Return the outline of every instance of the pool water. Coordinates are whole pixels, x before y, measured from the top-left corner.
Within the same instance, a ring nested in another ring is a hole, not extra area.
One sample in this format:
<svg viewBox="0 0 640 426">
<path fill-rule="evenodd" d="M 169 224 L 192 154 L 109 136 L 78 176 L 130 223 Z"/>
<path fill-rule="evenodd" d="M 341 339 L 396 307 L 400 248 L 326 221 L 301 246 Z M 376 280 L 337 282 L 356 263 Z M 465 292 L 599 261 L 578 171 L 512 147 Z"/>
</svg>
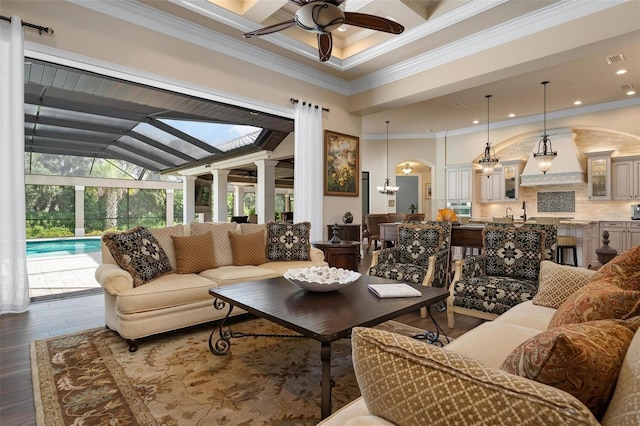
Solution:
<svg viewBox="0 0 640 426">
<path fill-rule="evenodd" d="M 100 246 L 101 242 L 100 238 L 70 238 L 68 239 L 46 240 L 31 240 L 26 243 L 27 258 L 39 257 L 58 256 L 70 255 L 96 252 L 100 251 Z"/>
</svg>

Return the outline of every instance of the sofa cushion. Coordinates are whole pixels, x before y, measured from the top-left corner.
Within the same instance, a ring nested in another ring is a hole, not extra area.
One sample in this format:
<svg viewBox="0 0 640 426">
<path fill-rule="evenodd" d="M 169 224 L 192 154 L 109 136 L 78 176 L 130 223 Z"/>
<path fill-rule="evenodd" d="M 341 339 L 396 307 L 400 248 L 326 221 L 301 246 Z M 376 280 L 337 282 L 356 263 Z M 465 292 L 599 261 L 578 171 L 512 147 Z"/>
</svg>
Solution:
<svg viewBox="0 0 640 426">
<path fill-rule="evenodd" d="M 174 245 L 171 236 L 184 236 L 184 225 L 176 225 L 162 228 L 153 228 L 149 229 L 152 234 L 156 239 L 165 252 L 172 266 L 172 270 L 175 271 L 177 268 L 177 264 L 175 256 Z"/>
<path fill-rule="evenodd" d="M 537 305 L 558 309 L 567 299 L 574 292 L 588 283 L 596 272 L 585 268 L 577 268 L 573 266 L 561 265 L 551 261 L 546 260 L 540 263 L 540 275 L 538 292 L 532 299 L 533 303 Z"/>
<path fill-rule="evenodd" d="M 454 306 L 500 315 L 520 303 L 531 300 L 536 293 L 538 284 L 534 281 L 519 279 L 501 276 L 480 276 L 460 280 L 455 283 L 455 293 Z"/>
<path fill-rule="evenodd" d="M 534 281 L 538 281 L 539 269 L 539 264 L 542 259 L 546 235 L 545 231 L 522 228 L 500 228 L 488 226 L 483 229 L 483 248 L 485 260 L 485 274 L 491 276 L 500 276 Z"/>
<path fill-rule="evenodd" d="M 640 332 L 636 331 L 621 366 L 615 390 L 602 421 L 602 426 L 636 425 L 640 425 L 640 379 L 640 338 Z"/>
<path fill-rule="evenodd" d="M 597 421 L 586 407 L 569 394 L 539 383 L 492 368 L 481 362 L 442 348 L 386 331 L 356 327 L 352 334 L 353 365 L 362 395 L 370 412 L 398 425 L 506 424 L 529 425 L 573 424 L 596 425 Z"/>
<path fill-rule="evenodd" d="M 550 321 L 549 328 L 567 324 L 584 322 L 603 319 L 627 319 L 640 314 L 640 291 L 625 290 L 620 288 L 609 279 L 601 279 L 601 280 L 589 283 L 576 291 L 558 309 Z"/>
<path fill-rule="evenodd" d="M 183 237 L 172 236 L 177 264 L 177 273 L 181 274 L 198 273 L 202 271 L 216 267 L 215 256 L 213 249 L 213 235 L 209 233 L 202 234 Z"/>
<path fill-rule="evenodd" d="M 260 265 L 266 262 L 266 246 L 265 235 L 263 231 L 259 231 L 253 233 L 243 234 L 232 232 L 229 233 L 230 240 L 233 256 L 233 262 L 235 266 L 250 265 Z"/>
<path fill-rule="evenodd" d="M 271 278 L 279 276 L 279 274 L 272 270 L 263 267 L 250 265 L 238 266 L 230 265 L 204 271 L 199 274 L 202 277 L 212 280 L 220 286 L 240 282 L 244 282 Z"/>
<path fill-rule="evenodd" d="M 611 278 L 620 287 L 624 289 L 631 290 L 640 291 L 640 244 L 625 251 L 606 264 L 596 272 L 593 278 L 594 281 L 604 278 Z"/>
<path fill-rule="evenodd" d="M 551 319 L 555 313 L 556 309 L 533 304 L 532 301 L 527 301 L 519 304 L 505 312 L 493 321 L 495 323 L 503 323 L 531 328 L 540 331 L 547 330 Z"/>
<path fill-rule="evenodd" d="M 640 316 L 634 320 L 627 321 L 617 320 L 605 320 L 593 321 L 577 324 L 569 324 L 543 332 L 518 346 L 506 359 L 501 367 L 508 372 L 558 388 L 574 396 L 585 404 L 592 412 L 596 418 L 601 418 L 613 393 L 621 364 L 636 330 L 640 324 Z"/>
<path fill-rule="evenodd" d="M 267 235 L 267 228 L 266 224 L 243 223 L 241 223 L 240 226 L 240 233 L 243 234 L 250 234 L 258 232 L 263 232 L 265 236 L 266 239 Z"/>
<path fill-rule="evenodd" d="M 217 266 L 222 266 L 233 265 L 233 256 L 230 241 L 228 235 L 229 232 L 236 232 L 238 228 L 238 224 L 234 223 L 215 223 L 211 222 L 203 223 L 192 222 L 191 225 L 191 234 L 194 235 L 210 232 L 213 234 L 213 244 Z"/>
<path fill-rule="evenodd" d="M 147 228 L 139 227 L 118 233 L 107 233 L 103 235 L 102 240 L 108 248 L 114 259 L 120 267 L 130 273 L 133 279 L 133 285 L 136 287 L 172 271 L 172 266 L 166 254 L 156 239 Z"/>
<path fill-rule="evenodd" d="M 270 270 L 276 273 L 280 276 L 284 274 L 287 270 L 291 269 L 295 269 L 304 268 L 312 266 L 327 266 L 327 263 L 323 259 L 321 250 L 314 248 L 313 247 L 311 253 L 316 254 L 319 252 L 321 256 L 316 256 L 312 256 L 312 261 L 270 261 L 262 265 L 261 264 L 261 268 Z M 317 257 L 317 259 L 313 258 Z"/>
<path fill-rule="evenodd" d="M 308 221 L 295 224 L 291 224 L 282 222 L 271 222 L 267 224 L 267 233 L 268 237 L 267 244 L 267 261 L 280 260 L 310 260 L 310 229 L 311 225 Z"/>
</svg>

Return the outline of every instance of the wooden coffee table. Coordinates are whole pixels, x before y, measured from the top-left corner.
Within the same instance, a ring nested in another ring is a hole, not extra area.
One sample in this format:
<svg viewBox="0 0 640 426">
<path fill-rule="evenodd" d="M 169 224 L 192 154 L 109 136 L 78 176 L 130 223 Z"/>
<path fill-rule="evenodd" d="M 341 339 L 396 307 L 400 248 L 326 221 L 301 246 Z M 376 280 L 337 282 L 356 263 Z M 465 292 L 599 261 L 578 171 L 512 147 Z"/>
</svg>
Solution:
<svg viewBox="0 0 640 426">
<path fill-rule="evenodd" d="M 212 352 L 217 355 L 224 355 L 229 351 L 232 337 L 245 337 L 253 334 L 235 333 L 225 323 L 234 307 L 243 309 L 259 317 L 267 319 L 299 334 L 289 336 L 310 338 L 321 342 L 320 356 L 322 364 L 321 397 L 321 415 L 323 419 L 331 414 L 331 378 L 330 373 L 331 351 L 331 343 L 339 339 L 349 337 L 353 326 L 373 326 L 403 314 L 446 299 L 449 293 L 446 289 L 420 286 L 413 286 L 423 293 L 420 297 L 380 299 L 367 289 L 367 284 L 397 283 L 397 281 L 363 275 L 354 283 L 348 287 L 337 291 L 322 293 L 307 292 L 290 283 L 283 277 L 241 283 L 211 288 L 208 293 L 215 298 L 214 305 L 215 309 L 224 309 L 227 303 L 229 311 L 216 330 L 212 332 L 208 342 Z M 213 339 L 217 331 L 219 337 L 214 344 Z"/>
</svg>

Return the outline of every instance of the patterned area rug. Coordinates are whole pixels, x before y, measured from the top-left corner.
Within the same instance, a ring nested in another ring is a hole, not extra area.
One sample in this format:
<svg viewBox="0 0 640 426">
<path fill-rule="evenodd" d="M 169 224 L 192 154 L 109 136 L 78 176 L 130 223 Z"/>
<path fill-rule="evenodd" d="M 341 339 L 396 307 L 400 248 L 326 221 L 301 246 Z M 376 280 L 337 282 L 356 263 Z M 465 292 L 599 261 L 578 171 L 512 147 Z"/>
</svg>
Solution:
<svg viewBox="0 0 640 426">
<path fill-rule="evenodd" d="M 199 327 L 187 332 L 171 333 L 142 340 L 136 353 L 129 353 L 127 346 L 116 333 L 103 328 L 32 342 L 31 357 L 37 420 L 39 425 L 314 425 L 320 420 L 320 343 L 309 339 L 253 337 L 233 339 L 230 354 L 216 357 L 208 349 L 209 328 Z M 352 369 L 350 340 L 344 339 L 332 344 L 332 378 L 336 381 L 331 393 L 334 411 L 361 395 Z M 233 324 L 234 331 L 282 334 L 292 334 L 287 330 L 264 319 L 251 319 Z M 421 330 L 390 321 L 377 327 L 413 336 Z"/>
</svg>

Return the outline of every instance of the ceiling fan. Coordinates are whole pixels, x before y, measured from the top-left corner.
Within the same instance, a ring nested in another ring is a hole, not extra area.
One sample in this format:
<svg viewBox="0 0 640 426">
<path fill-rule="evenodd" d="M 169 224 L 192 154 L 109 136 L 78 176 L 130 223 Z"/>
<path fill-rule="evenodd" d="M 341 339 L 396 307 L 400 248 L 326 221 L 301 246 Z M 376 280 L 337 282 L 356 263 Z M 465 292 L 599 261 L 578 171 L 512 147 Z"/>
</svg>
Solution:
<svg viewBox="0 0 640 426">
<path fill-rule="evenodd" d="M 297 25 L 303 29 L 317 34 L 319 56 L 320 62 L 330 60 L 332 48 L 332 37 L 331 32 L 344 24 L 396 34 L 401 34 L 404 30 L 403 26 L 391 20 L 373 15 L 360 13 L 346 12 L 339 7 L 345 0 L 288 0 L 300 6 L 293 19 L 243 34 L 244 39 L 273 33 Z"/>
</svg>

